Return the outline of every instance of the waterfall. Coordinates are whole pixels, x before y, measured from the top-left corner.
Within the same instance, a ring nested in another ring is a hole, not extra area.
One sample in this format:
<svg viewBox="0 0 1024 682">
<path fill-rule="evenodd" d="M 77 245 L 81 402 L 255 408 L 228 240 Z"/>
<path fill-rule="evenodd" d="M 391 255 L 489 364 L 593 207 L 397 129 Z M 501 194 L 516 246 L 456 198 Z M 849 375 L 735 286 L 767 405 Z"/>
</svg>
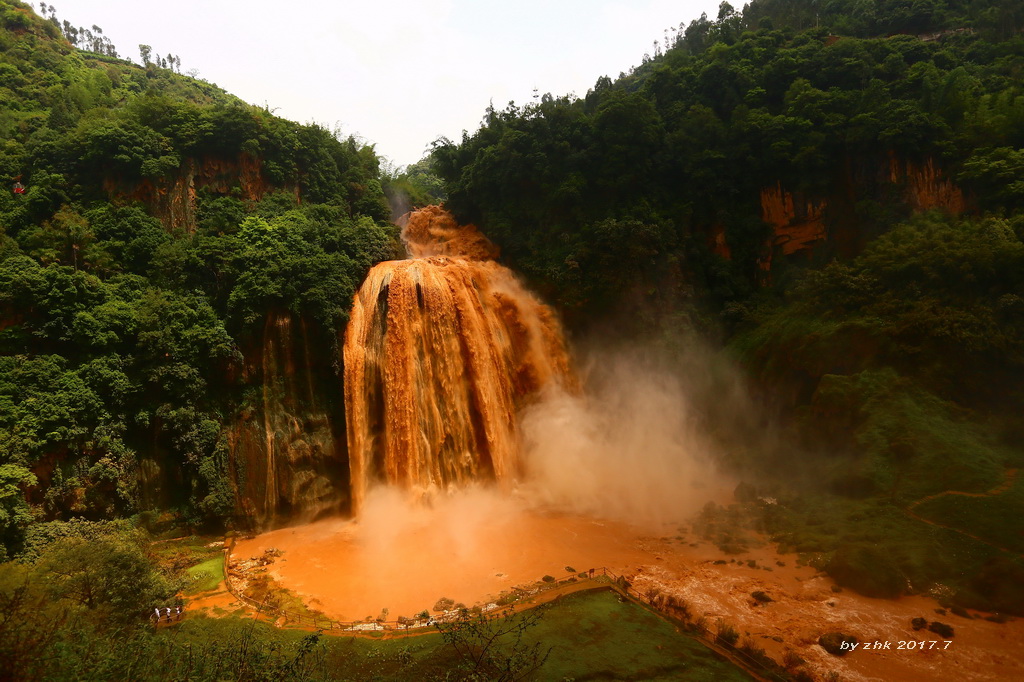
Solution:
<svg viewBox="0 0 1024 682">
<path fill-rule="evenodd" d="M 498 251 L 472 226 L 459 226 L 450 214 L 435 205 L 411 214 L 403 232 L 411 259 L 385 262 L 374 267 L 355 296 L 344 343 L 345 399 L 353 513 L 359 512 L 369 486 L 376 482 L 394 485 L 418 495 L 427 495 L 478 480 L 492 480 L 507 486 L 521 474 L 516 413 L 547 384 L 571 382 L 568 357 L 558 321 L 552 310 L 524 288 L 511 271 L 494 261 Z"/>
</svg>

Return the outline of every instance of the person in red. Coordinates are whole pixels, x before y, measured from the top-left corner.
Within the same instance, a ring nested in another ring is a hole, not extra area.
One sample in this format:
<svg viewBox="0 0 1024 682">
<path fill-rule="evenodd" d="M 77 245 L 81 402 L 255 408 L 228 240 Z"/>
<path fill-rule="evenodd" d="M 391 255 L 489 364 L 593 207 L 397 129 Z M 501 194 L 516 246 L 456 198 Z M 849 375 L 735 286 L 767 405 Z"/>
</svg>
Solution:
<svg viewBox="0 0 1024 682">
<path fill-rule="evenodd" d="M 25 188 L 20 181 L 13 184 L 13 193 L 17 195 L 21 195 L 25 194 L 26 189 Z"/>
</svg>

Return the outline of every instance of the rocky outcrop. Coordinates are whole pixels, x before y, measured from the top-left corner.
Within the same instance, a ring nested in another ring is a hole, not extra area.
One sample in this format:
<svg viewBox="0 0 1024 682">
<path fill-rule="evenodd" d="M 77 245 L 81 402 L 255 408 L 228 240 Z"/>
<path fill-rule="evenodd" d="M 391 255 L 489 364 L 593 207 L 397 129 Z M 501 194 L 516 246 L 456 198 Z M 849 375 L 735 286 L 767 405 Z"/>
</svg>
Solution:
<svg viewBox="0 0 1024 682">
<path fill-rule="evenodd" d="M 932 158 L 919 163 L 899 158 L 893 153 L 889 159 L 889 167 L 888 180 L 901 190 L 904 200 L 915 211 L 923 211 L 935 208 L 941 208 L 955 214 L 963 213 L 967 208 L 962 190 L 946 177 Z"/>
<path fill-rule="evenodd" d="M 958 215 L 969 210 L 969 203 L 962 190 L 947 176 L 935 159 L 909 160 L 891 154 L 882 161 L 863 164 L 850 164 L 840 172 L 833 185 L 835 189 L 827 196 L 811 196 L 803 192 L 785 187 L 780 183 L 763 188 L 760 193 L 761 218 L 772 229 L 758 262 L 760 280 L 767 283 L 773 260 L 782 257 L 809 258 L 820 249 L 844 256 L 854 256 L 875 235 L 868 229 L 875 219 L 871 215 L 861 215 L 861 202 L 867 200 L 889 205 L 902 205 L 908 214 L 939 208 Z M 721 227 L 712 227 L 709 233 L 709 244 L 714 252 L 728 258 L 730 246 Z"/>
<path fill-rule="evenodd" d="M 103 187 L 113 203 L 138 201 L 145 205 L 151 214 L 159 218 L 168 231 L 194 232 L 196 228 L 196 201 L 197 191 L 204 188 L 216 194 L 232 194 L 246 201 L 257 202 L 274 189 L 263 175 L 261 159 L 243 153 L 231 160 L 208 157 L 201 159 L 186 159 L 175 174 L 154 179 L 148 178 L 131 182 L 112 177 L 105 178 Z M 298 186 L 285 188 L 294 193 L 296 202 L 301 201 Z"/>
<path fill-rule="evenodd" d="M 246 382 L 249 386 L 250 404 L 228 429 L 230 468 L 236 488 L 236 514 L 255 529 L 265 529 L 289 520 L 308 519 L 347 508 L 348 474 L 340 381 L 325 362 L 330 353 L 315 350 L 316 345 L 304 321 L 288 313 L 273 313 L 268 316 L 261 336 L 246 355 Z"/>
<path fill-rule="evenodd" d="M 730 248 L 725 233 L 725 226 L 721 223 L 716 223 L 712 227 L 708 237 L 708 245 L 712 252 L 717 255 L 728 260 L 732 257 Z"/>
<path fill-rule="evenodd" d="M 784 190 L 779 182 L 775 187 L 762 189 L 760 198 L 761 202 L 762 219 L 773 227 L 772 250 L 787 255 L 810 250 L 818 242 L 828 238 L 824 220 L 827 201 L 823 199 L 816 201 L 810 200 L 801 193 L 795 193 Z"/>
</svg>

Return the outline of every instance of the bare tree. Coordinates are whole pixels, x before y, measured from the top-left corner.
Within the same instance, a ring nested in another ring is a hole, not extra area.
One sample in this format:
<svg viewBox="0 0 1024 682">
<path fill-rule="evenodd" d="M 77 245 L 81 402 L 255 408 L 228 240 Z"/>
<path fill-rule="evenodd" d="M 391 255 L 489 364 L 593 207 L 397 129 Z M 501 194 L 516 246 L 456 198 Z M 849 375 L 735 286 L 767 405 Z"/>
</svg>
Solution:
<svg viewBox="0 0 1024 682">
<path fill-rule="evenodd" d="M 497 617 L 489 618 L 482 613 L 473 614 L 467 609 L 462 609 L 456 619 L 435 624 L 445 643 L 454 649 L 472 679 L 486 679 L 501 682 L 512 682 L 525 679 L 544 665 L 550 655 L 551 647 L 544 650 L 540 641 L 531 645 L 522 641 L 526 632 L 541 622 L 543 611 L 543 607 L 516 614 L 512 609 L 505 610 Z"/>
</svg>

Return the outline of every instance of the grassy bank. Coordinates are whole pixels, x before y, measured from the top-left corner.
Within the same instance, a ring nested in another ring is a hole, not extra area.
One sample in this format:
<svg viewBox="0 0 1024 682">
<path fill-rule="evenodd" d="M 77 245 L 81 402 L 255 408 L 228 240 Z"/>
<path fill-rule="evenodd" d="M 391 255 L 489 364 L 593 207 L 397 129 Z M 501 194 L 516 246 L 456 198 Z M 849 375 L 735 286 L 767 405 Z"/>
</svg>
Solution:
<svg viewBox="0 0 1024 682">
<path fill-rule="evenodd" d="M 538 643 L 551 654 L 534 679 L 749 680 L 747 675 L 692 638 L 681 634 L 670 622 L 608 590 L 569 594 L 549 604 L 536 626 L 527 630 L 522 642 L 526 648 Z M 231 659 L 243 645 L 268 669 L 276 664 L 269 657 L 264 661 L 259 653 L 272 650 L 292 656 L 290 669 L 316 668 L 316 679 L 412 680 L 445 679 L 456 670 L 465 671 L 464 662 L 437 634 L 381 640 L 361 637 L 320 637 L 313 646 L 310 633 L 276 629 L 263 623 L 232 618 L 219 619 L 193 618 L 174 628 L 163 629 L 156 637 L 159 643 L 191 654 L 213 673 L 214 660 Z M 310 651 L 296 662 L 305 645 Z"/>
</svg>

